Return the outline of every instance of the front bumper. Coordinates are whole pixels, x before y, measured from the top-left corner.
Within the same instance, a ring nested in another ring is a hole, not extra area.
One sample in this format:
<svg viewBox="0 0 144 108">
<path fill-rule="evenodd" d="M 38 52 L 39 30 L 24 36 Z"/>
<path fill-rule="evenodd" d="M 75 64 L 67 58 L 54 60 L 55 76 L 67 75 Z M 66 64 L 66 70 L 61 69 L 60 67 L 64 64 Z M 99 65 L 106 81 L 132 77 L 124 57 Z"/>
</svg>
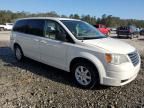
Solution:
<svg viewBox="0 0 144 108">
<path fill-rule="evenodd" d="M 110 69 L 106 72 L 106 76 L 104 76 L 102 81 L 101 83 L 102 85 L 117 86 L 121 86 L 131 82 L 132 81 L 136 78 L 140 69 L 140 64 L 141 66 L 140 62 L 137 66 L 134 67 L 131 63 L 126 63 L 128 64 L 124 64 L 120 66 L 109 66 Z"/>
</svg>

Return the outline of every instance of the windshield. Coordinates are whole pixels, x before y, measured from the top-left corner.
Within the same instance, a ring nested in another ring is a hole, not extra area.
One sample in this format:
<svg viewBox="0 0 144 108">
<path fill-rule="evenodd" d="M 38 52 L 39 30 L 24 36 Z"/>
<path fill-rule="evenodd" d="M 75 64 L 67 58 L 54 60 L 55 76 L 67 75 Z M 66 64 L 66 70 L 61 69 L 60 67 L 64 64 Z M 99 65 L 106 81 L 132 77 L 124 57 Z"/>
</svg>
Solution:
<svg viewBox="0 0 144 108">
<path fill-rule="evenodd" d="M 81 40 L 90 39 L 94 39 L 105 38 L 107 37 L 100 32 L 94 27 L 91 25 L 87 23 L 82 21 L 68 20 L 61 20 L 64 25 L 68 28 L 77 39 Z"/>
</svg>

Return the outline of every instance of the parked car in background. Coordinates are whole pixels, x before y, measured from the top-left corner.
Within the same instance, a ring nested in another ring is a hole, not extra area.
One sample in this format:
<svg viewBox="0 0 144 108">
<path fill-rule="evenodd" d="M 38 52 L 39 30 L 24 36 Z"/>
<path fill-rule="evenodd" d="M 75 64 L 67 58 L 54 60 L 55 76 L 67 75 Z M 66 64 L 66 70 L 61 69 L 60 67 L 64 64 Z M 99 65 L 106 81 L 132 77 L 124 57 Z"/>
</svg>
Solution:
<svg viewBox="0 0 144 108">
<path fill-rule="evenodd" d="M 140 31 L 140 35 L 144 35 L 144 29 L 143 29 L 141 30 Z"/>
<path fill-rule="evenodd" d="M 13 23 L 7 23 L 3 25 L 0 25 L 0 31 L 8 30 L 12 30 L 13 26 Z"/>
<path fill-rule="evenodd" d="M 4 31 L 5 27 L 5 25 L 0 25 L 0 31 Z"/>
<path fill-rule="evenodd" d="M 110 29 L 105 26 L 106 25 L 101 24 L 97 24 L 93 26 L 96 27 L 99 31 L 105 35 L 108 35 L 109 37 L 110 33 Z"/>
<path fill-rule="evenodd" d="M 117 28 L 117 35 L 118 37 L 122 36 L 126 36 L 127 38 L 131 38 L 131 39 L 135 37 L 139 37 L 139 32 L 135 26 L 131 25 L 129 26 L 122 26 Z"/>
<path fill-rule="evenodd" d="M 110 33 L 114 34 L 115 32 L 116 34 L 117 28 L 115 27 L 109 27 L 110 31 Z"/>
<path fill-rule="evenodd" d="M 115 31 L 118 30 L 114 27 L 110 28 L 111 31 Z"/>
<path fill-rule="evenodd" d="M 14 51 L 16 59 L 20 62 L 25 56 L 35 60 L 46 64 L 72 73 L 71 75 L 74 77 L 76 83 L 82 87 L 91 89 L 92 88 L 99 84 L 114 86 L 121 86 L 126 84 L 130 82 L 136 78 L 140 69 L 141 60 L 139 54 L 136 49 L 132 46 L 128 44 L 118 40 L 107 37 L 91 25 L 83 21 L 74 19 L 62 18 L 56 18 L 43 17 L 39 18 L 28 18 L 17 20 L 15 24 L 11 33 L 10 42 L 11 49 Z"/>
<path fill-rule="evenodd" d="M 139 34 L 140 32 L 140 28 L 136 28 L 136 30 Z"/>
</svg>

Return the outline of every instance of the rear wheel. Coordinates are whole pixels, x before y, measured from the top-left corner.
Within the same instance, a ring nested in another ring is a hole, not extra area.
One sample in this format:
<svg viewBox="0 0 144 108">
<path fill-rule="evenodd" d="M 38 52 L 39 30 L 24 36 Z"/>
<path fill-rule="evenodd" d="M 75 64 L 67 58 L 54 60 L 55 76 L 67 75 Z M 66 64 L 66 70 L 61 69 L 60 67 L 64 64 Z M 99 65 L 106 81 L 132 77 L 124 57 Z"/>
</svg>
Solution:
<svg viewBox="0 0 144 108">
<path fill-rule="evenodd" d="M 19 46 L 15 46 L 14 51 L 15 49 L 15 56 L 18 61 L 22 61 L 24 57 L 22 50 Z"/>
<path fill-rule="evenodd" d="M 72 68 L 73 75 L 76 82 L 80 87 L 85 88 L 91 89 L 95 87 L 97 85 L 99 85 L 99 77 L 98 72 L 93 66 L 86 62 L 82 62 L 84 63 L 78 62 L 80 63 L 76 63 Z"/>
</svg>

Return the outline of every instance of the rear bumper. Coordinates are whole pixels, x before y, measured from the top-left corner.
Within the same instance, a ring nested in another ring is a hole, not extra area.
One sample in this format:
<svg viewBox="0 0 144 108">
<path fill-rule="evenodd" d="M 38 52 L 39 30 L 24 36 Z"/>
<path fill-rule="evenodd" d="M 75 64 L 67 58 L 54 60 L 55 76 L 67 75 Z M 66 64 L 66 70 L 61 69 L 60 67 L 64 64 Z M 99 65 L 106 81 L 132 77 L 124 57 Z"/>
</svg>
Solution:
<svg viewBox="0 0 144 108">
<path fill-rule="evenodd" d="M 123 33 L 119 32 L 116 34 L 121 35 L 128 35 L 126 36 L 133 34 L 128 32 L 127 33 Z"/>
</svg>

